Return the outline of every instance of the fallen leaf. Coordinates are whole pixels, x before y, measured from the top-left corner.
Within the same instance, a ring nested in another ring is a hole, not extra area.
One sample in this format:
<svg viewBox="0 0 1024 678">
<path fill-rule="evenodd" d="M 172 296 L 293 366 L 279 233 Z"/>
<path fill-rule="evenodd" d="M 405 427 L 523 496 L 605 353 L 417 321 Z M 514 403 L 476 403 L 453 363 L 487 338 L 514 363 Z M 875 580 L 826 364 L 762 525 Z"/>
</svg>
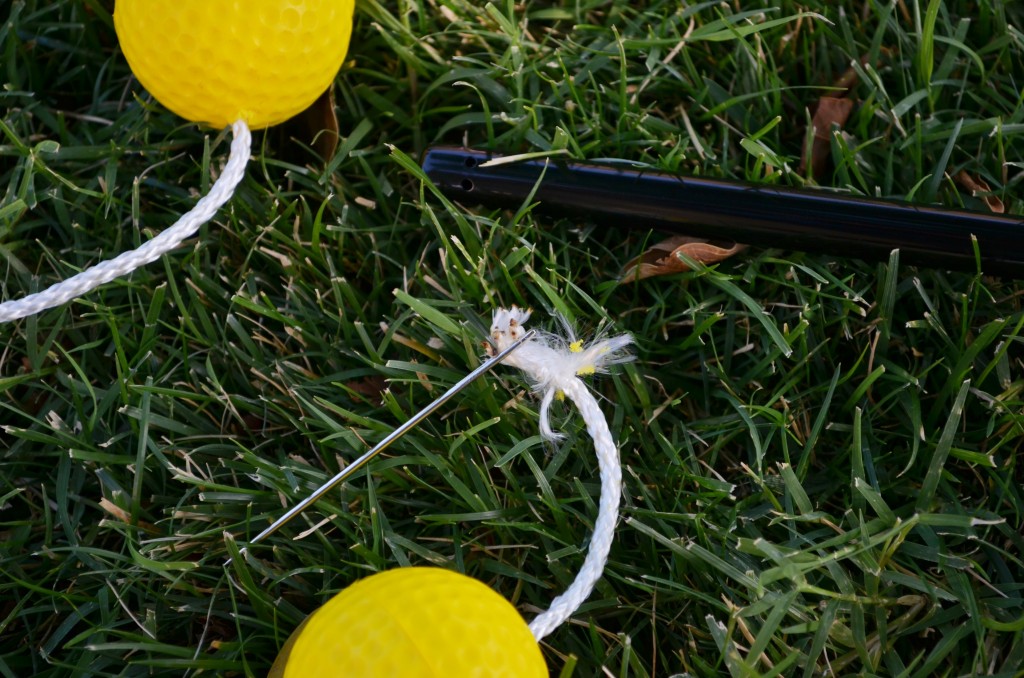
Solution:
<svg viewBox="0 0 1024 678">
<path fill-rule="evenodd" d="M 620 277 L 620 282 L 631 282 L 650 277 L 673 274 L 690 270 L 687 264 L 679 255 L 683 254 L 687 258 L 708 265 L 722 261 L 745 249 L 746 245 L 734 243 L 728 243 L 687 236 L 673 236 L 652 246 L 642 254 L 626 264 Z"/>
<path fill-rule="evenodd" d="M 340 127 L 335 111 L 335 104 L 332 87 L 327 90 L 305 110 L 280 125 L 277 129 L 275 146 L 282 159 L 293 164 L 304 165 L 310 162 L 310 153 L 303 147 L 311 147 L 324 162 L 328 163 L 333 157 L 340 140 Z"/>
<path fill-rule="evenodd" d="M 799 168 L 799 174 L 807 176 L 808 164 L 810 168 L 809 178 L 816 178 L 826 172 L 831 158 L 831 138 L 833 125 L 843 128 L 854 106 L 854 100 L 846 98 L 859 81 L 858 70 L 851 66 L 832 84 L 832 94 L 823 96 L 818 100 L 812 120 L 813 133 L 808 143 L 810 148 L 804 147 Z M 880 50 L 881 55 L 889 56 L 890 50 L 883 46 Z M 863 66 L 868 63 L 868 56 L 860 58 L 860 62 Z"/>
<path fill-rule="evenodd" d="M 383 404 L 383 393 L 387 388 L 387 383 L 384 377 L 380 375 L 373 375 L 362 379 L 350 381 L 345 383 L 346 388 L 359 395 L 376 405 Z"/>
<path fill-rule="evenodd" d="M 991 212 L 1001 214 L 1005 212 L 1005 207 L 1002 201 L 997 196 L 993 194 L 991 188 L 984 180 L 979 177 L 973 177 L 965 170 L 961 170 L 954 176 L 954 180 L 964 188 L 971 192 L 971 195 L 980 199 L 985 202 Z"/>
<path fill-rule="evenodd" d="M 831 138 L 834 125 L 842 129 L 854 106 L 854 102 L 849 99 L 830 96 L 824 96 L 819 99 L 812 121 L 813 133 L 809 141 L 810 149 L 804 148 L 799 169 L 800 174 L 805 174 L 809 163 L 810 169 L 810 177 L 815 178 L 825 173 L 831 158 Z"/>
</svg>

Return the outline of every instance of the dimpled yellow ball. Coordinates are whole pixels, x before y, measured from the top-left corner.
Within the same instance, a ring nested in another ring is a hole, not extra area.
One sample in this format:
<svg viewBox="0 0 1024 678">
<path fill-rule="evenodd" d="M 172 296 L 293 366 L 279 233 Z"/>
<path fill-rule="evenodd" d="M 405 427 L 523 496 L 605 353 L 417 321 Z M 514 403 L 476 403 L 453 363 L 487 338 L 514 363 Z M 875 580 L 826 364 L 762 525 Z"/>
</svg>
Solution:
<svg viewBox="0 0 1024 678">
<path fill-rule="evenodd" d="M 459 678 L 475 676 L 521 678 L 549 676 L 537 642 L 520 614 L 505 598 L 475 579 L 445 569 L 421 567 L 388 570 L 363 579 L 342 591 L 311 615 L 288 640 L 270 673 L 271 678 L 331 678 L 338 676 L 413 678 Z"/>
<path fill-rule="evenodd" d="M 242 118 L 253 130 L 278 123 L 304 110 L 328 88 L 344 60 L 352 29 L 354 0 L 115 0 L 114 23 L 124 55 L 140 83 L 166 107 L 188 120 L 223 128 Z"/>
</svg>

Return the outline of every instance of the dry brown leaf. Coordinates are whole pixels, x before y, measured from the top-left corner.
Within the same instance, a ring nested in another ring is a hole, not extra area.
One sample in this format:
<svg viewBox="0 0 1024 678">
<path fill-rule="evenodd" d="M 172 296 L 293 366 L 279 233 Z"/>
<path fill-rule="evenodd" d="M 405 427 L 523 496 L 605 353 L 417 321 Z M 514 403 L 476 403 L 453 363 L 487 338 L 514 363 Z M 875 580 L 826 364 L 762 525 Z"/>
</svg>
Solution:
<svg viewBox="0 0 1024 678">
<path fill-rule="evenodd" d="M 832 95 L 821 97 L 817 103 L 812 120 L 813 130 L 812 138 L 808 141 L 810 148 L 804 148 L 799 169 L 800 174 L 807 175 L 808 163 L 809 158 L 810 178 L 817 178 L 827 170 L 831 156 L 831 137 L 833 125 L 843 128 L 854 106 L 854 100 L 846 98 L 849 93 L 859 82 L 859 71 L 851 66 L 832 84 Z M 889 48 L 883 47 L 879 50 L 882 55 L 888 56 L 890 52 Z M 862 65 L 868 64 L 868 57 L 864 56 L 859 60 Z"/>
<path fill-rule="evenodd" d="M 349 381 L 345 385 L 352 391 L 377 405 L 383 404 L 383 393 L 387 388 L 387 382 L 383 376 L 379 375 L 372 375 L 362 379 Z"/>
<path fill-rule="evenodd" d="M 302 146 L 311 146 L 325 163 L 329 163 L 333 157 L 340 140 L 340 126 L 336 115 L 333 87 L 327 90 L 305 110 L 283 123 L 277 128 L 276 147 L 282 159 L 300 165 L 305 165 L 311 161 L 310 155 Z"/>
<path fill-rule="evenodd" d="M 645 278 L 683 272 L 691 269 L 679 256 L 681 254 L 692 260 L 708 265 L 722 261 L 745 249 L 746 245 L 734 243 L 726 243 L 688 236 L 673 236 L 652 246 L 642 254 L 626 264 L 620 277 L 620 282 L 634 282 Z"/>
<path fill-rule="evenodd" d="M 979 198 L 985 202 L 991 212 L 1001 214 L 1005 213 L 1005 207 L 1002 201 L 996 195 L 992 194 L 990 186 L 982 178 L 970 175 L 966 170 L 961 170 L 954 177 L 955 181 L 968 191 L 970 191 L 972 196 Z"/>
<path fill-rule="evenodd" d="M 833 125 L 843 128 L 853 108 L 854 103 L 851 99 L 828 96 L 824 96 L 819 99 L 812 121 L 813 129 L 813 135 L 809 142 L 811 147 L 803 153 L 799 170 L 800 174 L 806 174 L 808 157 L 810 160 L 810 177 L 815 178 L 824 174 L 831 159 L 831 138 Z"/>
</svg>

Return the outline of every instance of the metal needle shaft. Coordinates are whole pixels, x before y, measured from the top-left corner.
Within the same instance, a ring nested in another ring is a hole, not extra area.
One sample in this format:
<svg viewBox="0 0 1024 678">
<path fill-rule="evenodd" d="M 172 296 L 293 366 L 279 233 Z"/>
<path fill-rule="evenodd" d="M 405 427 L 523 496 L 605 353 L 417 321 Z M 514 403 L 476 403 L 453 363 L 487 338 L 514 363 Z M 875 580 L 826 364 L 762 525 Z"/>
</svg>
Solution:
<svg viewBox="0 0 1024 678">
<path fill-rule="evenodd" d="M 474 369 L 442 395 L 417 413 L 387 436 L 375 446 L 350 464 L 254 537 L 250 542 L 250 546 L 257 544 L 277 531 L 339 484 L 367 464 L 370 460 L 408 432 L 471 383 L 491 369 L 535 334 L 535 330 L 531 330 L 518 340 Z M 247 546 L 240 551 L 245 553 Z M 225 564 L 230 564 L 231 558 Z"/>
</svg>

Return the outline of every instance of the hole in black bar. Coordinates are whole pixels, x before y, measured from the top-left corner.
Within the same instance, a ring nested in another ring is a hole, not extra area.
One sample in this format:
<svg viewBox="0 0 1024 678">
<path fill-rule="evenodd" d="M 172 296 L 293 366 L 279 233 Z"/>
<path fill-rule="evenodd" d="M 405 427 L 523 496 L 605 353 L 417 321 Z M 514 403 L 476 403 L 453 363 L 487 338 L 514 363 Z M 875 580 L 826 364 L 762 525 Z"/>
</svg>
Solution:
<svg viewBox="0 0 1024 678">
<path fill-rule="evenodd" d="M 469 168 L 473 168 L 477 166 L 477 162 L 476 158 L 470 157 L 466 157 L 464 161 L 465 167 Z"/>
<path fill-rule="evenodd" d="M 461 181 L 460 186 L 464 191 L 469 192 L 473 190 L 474 184 L 472 180 L 466 178 Z"/>
</svg>

